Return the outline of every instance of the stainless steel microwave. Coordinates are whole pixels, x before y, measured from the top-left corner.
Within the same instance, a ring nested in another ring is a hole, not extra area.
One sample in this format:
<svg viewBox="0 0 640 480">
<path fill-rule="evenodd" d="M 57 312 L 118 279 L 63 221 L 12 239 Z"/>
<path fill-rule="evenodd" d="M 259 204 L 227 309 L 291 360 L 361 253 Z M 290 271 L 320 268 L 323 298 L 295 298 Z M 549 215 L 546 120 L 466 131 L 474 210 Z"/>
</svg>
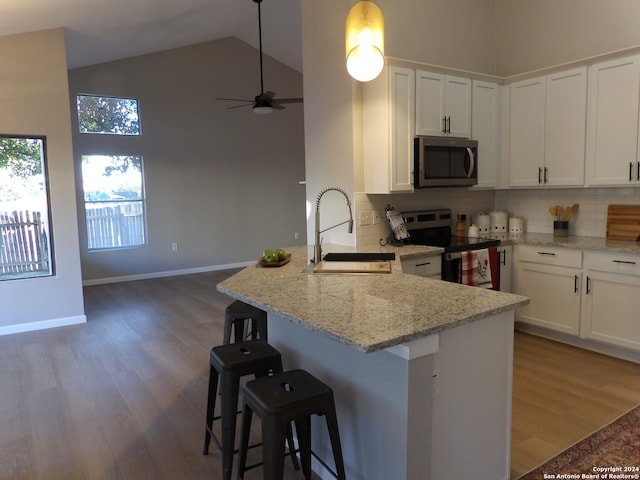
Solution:
<svg viewBox="0 0 640 480">
<path fill-rule="evenodd" d="M 414 139 L 414 188 L 462 186 L 469 186 L 476 185 L 478 180 L 478 141 L 460 138 L 443 137 L 419 136 Z"/>
</svg>

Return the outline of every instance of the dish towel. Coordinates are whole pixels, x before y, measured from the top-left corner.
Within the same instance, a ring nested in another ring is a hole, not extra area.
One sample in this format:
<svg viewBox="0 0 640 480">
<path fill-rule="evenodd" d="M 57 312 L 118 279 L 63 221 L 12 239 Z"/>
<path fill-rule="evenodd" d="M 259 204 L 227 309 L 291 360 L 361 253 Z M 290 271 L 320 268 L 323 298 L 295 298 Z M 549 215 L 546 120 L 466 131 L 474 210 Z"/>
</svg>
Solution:
<svg viewBox="0 0 640 480">
<path fill-rule="evenodd" d="M 460 272 L 460 283 L 472 286 L 477 286 L 483 288 L 493 288 L 492 275 L 492 264 L 490 256 L 489 249 L 479 249 L 481 250 L 466 251 L 461 253 Z"/>
</svg>

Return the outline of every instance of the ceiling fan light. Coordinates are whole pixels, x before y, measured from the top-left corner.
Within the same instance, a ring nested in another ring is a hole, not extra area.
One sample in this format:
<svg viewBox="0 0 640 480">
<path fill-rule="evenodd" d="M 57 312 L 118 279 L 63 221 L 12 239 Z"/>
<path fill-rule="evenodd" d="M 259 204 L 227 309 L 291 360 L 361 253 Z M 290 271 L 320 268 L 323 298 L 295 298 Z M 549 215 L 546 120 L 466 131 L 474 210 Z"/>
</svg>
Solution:
<svg viewBox="0 0 640 480">
<path fill-rule="evenodd" d="M 346 65 L 348 73 L 355 79 L 362 82 L 366 82 L 375 79 L 380 73 L 384 65 L 384 20 L 381 9 L 373 2 L 369 0 L 361 0 L 352 7 L 346 19 Z"/>
<path fill-rule="evenodd" d="M 255 114 L 264 115 L 271 114 L 273 109 L 269 106 L 263 106 L 257 105 L 253 107 L 253 111 Z"/>
</svg>

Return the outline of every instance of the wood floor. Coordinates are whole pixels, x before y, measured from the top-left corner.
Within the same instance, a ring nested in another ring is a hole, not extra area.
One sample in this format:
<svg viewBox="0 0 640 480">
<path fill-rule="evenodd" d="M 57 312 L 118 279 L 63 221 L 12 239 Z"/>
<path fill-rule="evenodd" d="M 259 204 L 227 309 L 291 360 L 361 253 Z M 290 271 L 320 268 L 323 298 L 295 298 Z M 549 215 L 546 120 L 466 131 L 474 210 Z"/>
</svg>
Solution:
<svg viewBox="0 0 640 480">
<path fill-rule="evenodd" d="M 0 337 L 0 480 L 151 479 L 221 479 L 220 454 L 214 447 L 208 456 L 202 456 L 209 348 L 221 342 L 224 309 L 231 300 L 215 291 L 215 285 L 235 271 L 224 271 L 87 287 L 84 294 L 88 324 Z M 640 402 L 640 366 L 521 334 L 516 334 L 513 421 L 512 476 L 517 477 Z M 286 463 L 285 480 L 304 478 Z M 262 478 L 257 469 L 246 474 L 246 480 Z"/>
<path fill-rule="evenodd" d="M 610 422 L 640 403 L 640 365 L 522 333 L 516 333 L 514 352 L 514 378 L 512 402 L 512 445 L 511 472 L 512 478 L 517 478 Z"/>
</svg>

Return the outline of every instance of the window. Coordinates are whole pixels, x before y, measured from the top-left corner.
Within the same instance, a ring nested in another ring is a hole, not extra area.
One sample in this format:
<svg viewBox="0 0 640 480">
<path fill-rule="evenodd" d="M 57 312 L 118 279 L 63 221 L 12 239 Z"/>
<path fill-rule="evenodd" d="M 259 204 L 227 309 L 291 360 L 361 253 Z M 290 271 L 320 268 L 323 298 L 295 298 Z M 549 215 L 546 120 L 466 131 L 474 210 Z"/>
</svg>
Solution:
<svg viewBox="0 0 640 480">
<path fill-rule="evenodd" d="M 107 97 L 92 95 L 77 95 L 77 107 L 80 133 L 108 134 L 123 135 L 140 135 L 140 127 L 138 107 L 138 101 L 134 99 Z"/>
<path fill-rule="evenodd" d="M 88 250 L 97 250 L 146 245 L 146 236 L 142 156 L 119 156 L 89 155 L 82 157 L 82 182 L 83 186 Z"/>
<path fill-rule="evenodd" d="M 48 188 L 47 182 L 45 137 L 11 136 L 0 135 L 0 280 L 5 280 L 49 276 L 53 274 Z"/>
</svg>

